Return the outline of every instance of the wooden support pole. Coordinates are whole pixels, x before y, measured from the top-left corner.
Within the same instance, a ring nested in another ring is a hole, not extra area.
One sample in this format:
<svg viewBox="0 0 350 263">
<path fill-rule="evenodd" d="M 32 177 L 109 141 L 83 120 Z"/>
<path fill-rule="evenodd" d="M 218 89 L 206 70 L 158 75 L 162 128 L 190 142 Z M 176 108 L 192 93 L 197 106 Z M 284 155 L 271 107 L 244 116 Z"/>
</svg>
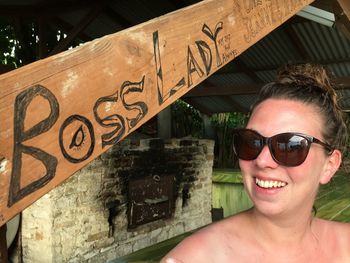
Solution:
<svg viewBox="0 0 350 263">
<path fill-rule="evenodd" d="M 6 237 L 7 227 L 5 223 L 4 225 L 0 227 L 0 262 L 8 262 L 8 257 L 7 242 Z"/>
<path fill-rule="evenodd" d="M 158 113 L 157 118 L 157 123 L 158 137 L 164 139 L 170 139 L 171 137 L 171 117 L 172 119 L 171 111 L 171 107 L 169 106 Z"/>
<path fill-rule="evenodd" d="M 347 16 L 348 20 L 350 20 L 350 4 L 349 0 L 337 0 L 343 11 L 346 16 Z"/>
<path fill-rule="evenodd" d="M 79 47 L 33 63 L 0 76 L 0 202 L 0 226 L 19 212 L 69 177 L 172 103 L 287 20 L 313 0 L 265 0 L 257 1 L 235 0 L 206 0 L 139 25 L 85 44 Z"/>
<path fill-rule="evenodd" d="M 345 36 L 349 41 L 350 39 L 350 2 L 347 0 L 337 0 L 339 1 L 335 2 L 333 7 L 336 15 L 336 23 L 337 27 Z"/>
<path fill-rule="evenodd" d="M 91 22 L 93 20 L 98 16 L 106 5 L 106 1 L 97 1 L 95 5 L 91 6 L 88 12 L 74 28 L 68 33 L 67 37 L 61 40 L 54 49 L 50 52 L 50 56 L 58 53 L 61 52 L 69 47 L 72 43 L 72 42 Z"/>
</svg>

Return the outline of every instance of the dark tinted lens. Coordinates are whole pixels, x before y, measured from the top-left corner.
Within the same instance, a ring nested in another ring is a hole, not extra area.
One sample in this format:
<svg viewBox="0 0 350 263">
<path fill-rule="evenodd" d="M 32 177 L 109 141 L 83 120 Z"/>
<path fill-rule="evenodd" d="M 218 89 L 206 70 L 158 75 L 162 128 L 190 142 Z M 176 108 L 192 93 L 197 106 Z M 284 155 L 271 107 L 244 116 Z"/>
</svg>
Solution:
<svg viewBox="0 0 350 263">
<path fill-rule="evenodd" d="M 258 134 L 253 131 L 247 130 L 243 130 L 236 132 L 234 135 L 234 149 L 239 158 L 245 160 L 252 160 L 256 158 L 259 154 L 260 153 L 262 148 L 263 148 L 263 138 Z"/>
<path fill-rule="evenodd" d="M 288 166 L 297 166 L 304 162 L 307 156 L 310 146 L 310 145 L 307 139 L 299 135 L 295 135 L 291 133 L 284 133 L 286 134 L 281 134 L 271 137 L 271 151 L 272 155 L 277 162 L 283 165 Z"/>
</svg>

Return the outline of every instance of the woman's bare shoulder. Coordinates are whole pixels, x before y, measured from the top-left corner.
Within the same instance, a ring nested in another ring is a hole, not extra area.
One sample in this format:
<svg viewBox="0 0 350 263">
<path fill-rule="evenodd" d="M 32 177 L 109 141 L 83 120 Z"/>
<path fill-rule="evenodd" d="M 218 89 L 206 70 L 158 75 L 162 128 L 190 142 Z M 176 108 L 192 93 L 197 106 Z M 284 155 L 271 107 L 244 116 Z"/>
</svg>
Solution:
<svg viewBox="0 0 350 263">
<path fill-rule="evenodd" d="M 238 237 L 244 235 L 240 233 L 240 229 L 244 229 L 241 224 L 244 219 L 241 215 L 236 215 L 211 224 L 196 232 L 182 241 L 162 259 L 161 263 L 173 262 L 184 263 L 189 262 L 193 263 L 198 262 L 202 263 L 209 262 L 224 262 L 224 259 L 218 261 L 223 255 L 227 254 L 228 250 L 227 244 L 231 246 L 241 238 Z M 178 260 L 176 261 L 167 260 L 169 258 Z"/>
<path fill-rule="evenodd" d="M 320 242 L 322 242 L 324 247 L 331 253 L 333 257 L 337 256 L 343 260 L 342 262 L 350 262 L 350 223 L 341 222 L 318 219 L 317 223 L 322 231 L 320 231 L 321 235 Z"/>
<path fill-rule="evenodd" d="M 349 239 L 350 237 L 350 236 L 347 235 L 345 235 L 350 233 L 350 223 L 346 222 L 331 221 L 329 220 L 319 219 L 318 217 L 317 222 L 317 224 L 322 227 L 322 228 L 335 233 L 339 233 L 348 237 Z"/>
<path fill-rule="evenodd" d="M 339 238 L 341 240 L 345 242 L 347 242 L 347 247 L 349 251 L 350 245 L 350 223 L 340 222 L 332 221 L 331 224 L 332 228 L 333 227 L 336 234 Z"/>
</svg>

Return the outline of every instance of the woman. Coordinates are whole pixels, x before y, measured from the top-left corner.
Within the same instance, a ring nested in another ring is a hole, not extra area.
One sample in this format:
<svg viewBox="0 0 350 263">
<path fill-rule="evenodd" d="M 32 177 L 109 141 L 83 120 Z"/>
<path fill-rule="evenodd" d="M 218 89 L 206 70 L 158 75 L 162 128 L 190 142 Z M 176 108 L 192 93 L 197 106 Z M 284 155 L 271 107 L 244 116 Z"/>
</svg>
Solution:
<svg viewBox="0 0 350 263">
<path fill-rule="evenodd" d="M 327 184 L 335 174 L 341 163 L 342 154 L 347 142 L 347 132 L 342 113 L 337 104 L 336 94 L 324 69 L 316 65 L 305 64 L 285 67 L 279 74 L 278 80 L 263 87 L 258 100 L 253 107 L 246 128 L 238 130 L 234 133 L 235 149 L 243 177 L 245 188 L 254 204 L 251 209 L 220 221 L 202 229 L 183 241 L 160 262 L 172 263 L 253 262 L 283 263 L 288 262 L 350 262 L 350 224 L 328 221 L 313 217 L 313 205 L 320 184 Z"/>
</svg>

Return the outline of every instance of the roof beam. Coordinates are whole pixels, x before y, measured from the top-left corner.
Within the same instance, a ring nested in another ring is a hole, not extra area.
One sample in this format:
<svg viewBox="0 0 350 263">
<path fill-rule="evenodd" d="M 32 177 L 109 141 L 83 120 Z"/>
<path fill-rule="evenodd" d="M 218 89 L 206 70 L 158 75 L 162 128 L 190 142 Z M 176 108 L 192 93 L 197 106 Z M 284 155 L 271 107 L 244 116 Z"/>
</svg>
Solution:
<svg viewBox="0 0 350 263">
<path fill-rule="evenodd" d="M 341 0 L 336 1 L 338 2 L 334 2 L 334 6 L 333 7 L 336 18 L 336 25 L 340 31 L 342 31 L 346 38 L 350 41 L 350 5 L 349 1 Z"/>
<path fill-rule="evenodd" d="M 350 2 L 347 0 L 337 0 L 343 11 L 346 16 L 347 16 L 348 20 L 350 20 Z"/>
<path fill-rule="evenodd" d="M 99 15 L 100 15 L 101 11 L 106 7 L 107 1 L 97 1 L 95 5 L 91 6 L 91 7 L 88 12 L 72 30 L 68 33 L 66 38 L 62 39 L 57 45 L 50 53 L 50 56 L 58 53 L 61 52 L 69 47 L 74 39 L 76 39 L 81 32 Z"/>
<path fill-rule="evenodd" d="M 335 88 L 338 89 L 350 89 L 350 77 L 348 76 L 346 77 L 339 77 L 334 79 L 333 82 L 334 82 L 336 86 Z"/>
<path fill-rule="evenodd" d="M 290 24 L 286 23 L 285 22 L 282 26 L 283 31 L 287 34 L 288 37 L 291 42 L 296 48 L 297 52 L 298 51 L 300 58 L 301 58 L 305 61 L 310 61 L 311 59 L 307 51 L 304 46 L 299 37 L 294 30 Z"/>
<path fill-rule="evenodd" d="M 183 96 L 186 98 L 195 97 L 221 96 L 241 95 L 244 94 L 254 94 L 258 93 L 262 85 L 256 84 L 250 84 L 252 85 L 248 85 L 226 86 L 227 87 L 222 86 L 210 85 L 212 86 L 206 85 L 207 86 L 201 85 L 200 85 L 191 90 Z"/>
<path fill-rule="evenodd" d="M 134 25 L 128 20 L 119 14 L 115 12 L 112 8 L 109 8 L 104 10 L 104 13 L 119 25 L 123 28 L 128 28 Z"/>
<path fill-rule="evenodd" d="M 263 1 L 251 1 L 252 5 L 246 9 L 244 0 L 217 0 L 215 1 L 203 1 L 136 26 L 90 42 L 62 53 L 43 59 L 0 76 L 1 87 L 0 92 L 0 187 L 0 227 L 15 215 L 93 160 L 192 89 L 283 23 L 313 0 L 299 0 L 288 6 L 285 0 Z M 100 10 L 91 10 L 90 14 L 71 35 L 75 37 L 88 22 L 98 14 Z M 268 23 L 261 23 L 256 19 L 269 19 Z M 244 21 L 252 24 L 248 28 Z"/>
<path fill-rule="evenodd" d="M 194 88 L 184 95 L 185 98 L 203 97 L 218 96 L 229 96 L 238 95 L 257 94 L 263 85 L 263 84 L 240 85 L 234 86 L 220 86 L 214 85 L 212 82 L 208 85 L 203 85 L 201 84 Z M 336 86 L 335 88 L 339 90 L 344 89 L 350 89 L 350 77 L 339 77 L 332 80 Z"/>
<path fill-rule="evenodd" d="M 48 22 L 53 29 L 56 29 L 61 31 L 68 35 L 69 33 L 69 32 L 73 31 L 74 27 L 74 26 L 58 17 L 51 17 L 48 21 Z M 90 37 L 88 36 L 83 32 L 81 32 L 75 37 L 82 42 L 88 42 L 94 40 Z"/>
<path fill-rule="evenodd" d="M 328 65 L 344 63 L 350 63 L 350 59 L 348 58 L 336 58 L 338 59 L 321 60 L 315 61 L 315 63 L 326 66 Z M 276 66 L 266 66 L 262 67 L 251 67 L 250 70 L 255 72 L 262 71 L 275 71 L 280 67 Z M 223 74 L 230 74 L 241 73 L 245 73 L 242 71 L 234 71 L 236 72 L 226 73 L 228 72 L 222 73 L 217 73 L 218 75 Z M 305 63 L 312 63 L 314 62 L 310 59 L 308 60 L 306 60 Z"/>
<path fill-rule="evenodd" d="M 238 57 L 234 60 L 233 64 L 234 62 L 240 70 L 241 68 L 241 71 L 250 77 L 254 82 L 258 83 L 262 83 L 263 81 L 257 76 L 255 72 L 248 68 L 244 62 L 240 57 Z"/>
<path fill-rule="evenodd" d="M 232 105 L 232 110 L 230 111 L 235 112 L 240 112 L 245 113 L 245 114 L 249 112 L 249 108 L 246 108 L 242 106 L 236 102 L 231 98 L 228 96 L 221 96 L 221 100 L 225 102 L 230 105 Z"/>
</svg>

